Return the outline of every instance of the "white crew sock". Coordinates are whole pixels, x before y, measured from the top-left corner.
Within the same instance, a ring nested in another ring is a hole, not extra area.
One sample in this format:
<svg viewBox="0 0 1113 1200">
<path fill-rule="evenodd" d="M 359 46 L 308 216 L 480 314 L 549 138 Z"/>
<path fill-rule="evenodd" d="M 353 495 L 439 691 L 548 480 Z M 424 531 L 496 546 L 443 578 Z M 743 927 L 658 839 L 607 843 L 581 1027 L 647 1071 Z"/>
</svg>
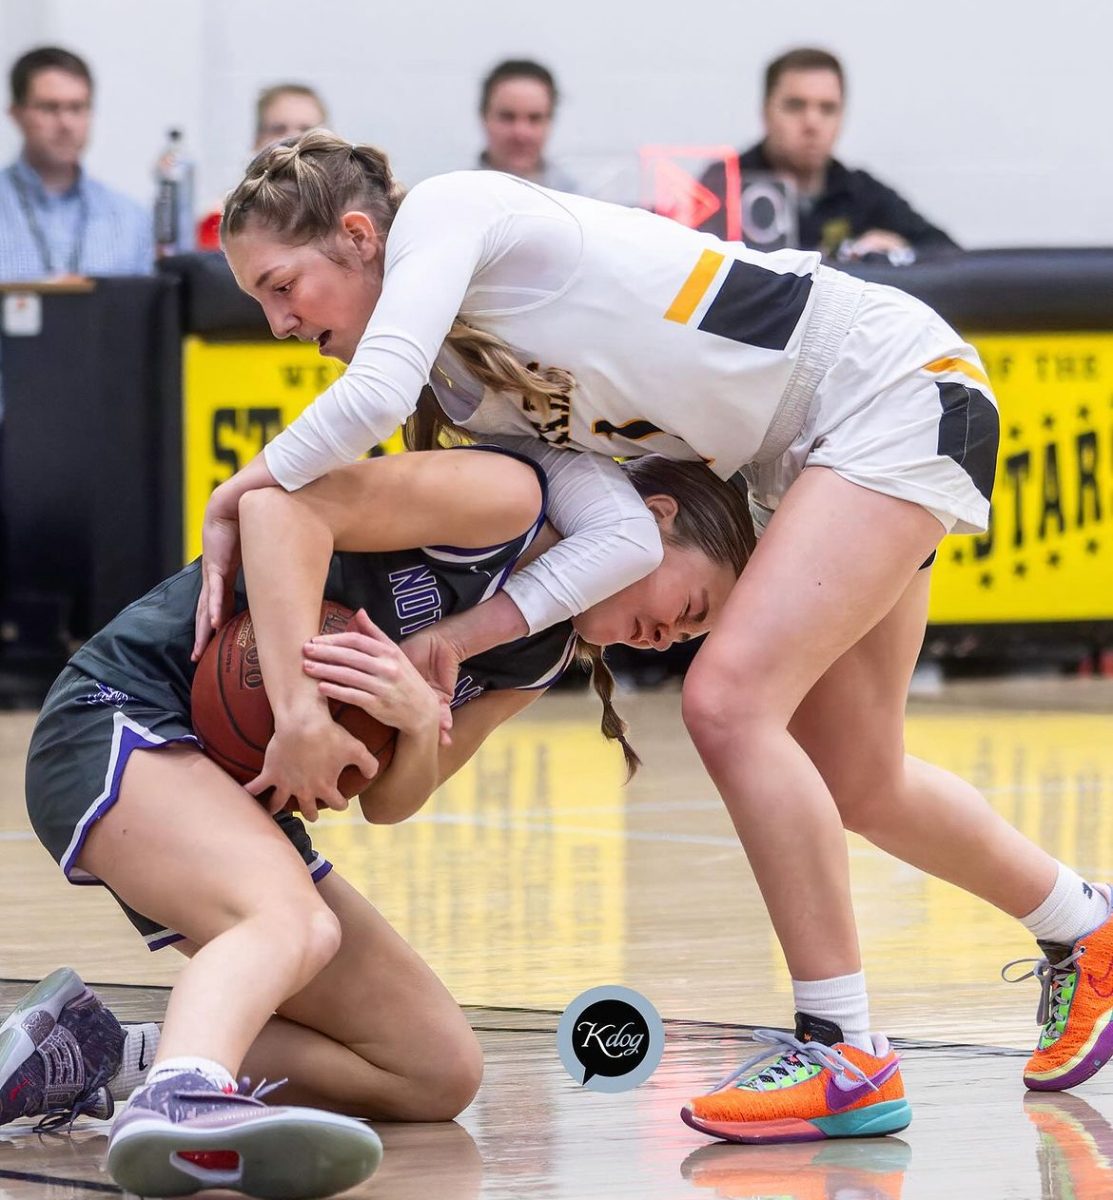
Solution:
<svg viewBox="0 0 1113 1200">
<path fill-rule="evenodd" d="M 853 974 L 821 980 L 809 981 L 792 980 L 793 999 L 796 1011 L 833 1022 L 842 1029 L 844 1042 L 871 1053 L 875 1050 L 869 1031 L 869 1005 L 864 973 L 860 971 Z"/>
<path fill-rule="evenodd" d="M 156 1065 L 147 1076 L 146 1083 L 149 1084 L 173 1075 L 187 1072 L 198 1073 L 206 1077 L 217 1090 L 236 1090 L 236 1081 L 230 1072 L 220 1064 L 212 1060 L 200 1057 L 183 1056 L 164 1060 Z"/>
<path fill-rule="evenodd" d="M 160 1026 L 154 1023 L 129 1024 L 122 1025 L 125 1035 L 125 1040 L 120 1067 L 108 1084 L 109 1092 L 114 1100 L 125 1100 L 145 1079 L 157 1052 L 161 1033 Z"/>
<path fill-rule="evenodd" d="M 1040 941 L 1069 946 L 1104 922 L 1110 916 L 1110 900 L 1103 891 L 1086 882 L 1072 870 L 1059 862 L 1057 876 L 1051 892 L 1041 905 L 1021 920 L 1025 927 Z"/>
</svg>

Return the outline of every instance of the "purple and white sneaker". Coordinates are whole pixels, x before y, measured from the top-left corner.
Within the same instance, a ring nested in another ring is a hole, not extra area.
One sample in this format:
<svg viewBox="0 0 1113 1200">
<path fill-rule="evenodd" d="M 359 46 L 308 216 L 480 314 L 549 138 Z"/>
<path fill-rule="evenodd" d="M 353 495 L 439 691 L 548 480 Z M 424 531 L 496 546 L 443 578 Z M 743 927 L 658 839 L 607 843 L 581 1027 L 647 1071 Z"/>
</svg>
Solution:
<svg viewBox="0 0 1113 1200">
<path fill-rule="evenodd" d="M 81 1114 L 104 1120 L 114 1112 L 107 1084 L 120 1068 L 125 1035 L 117 1019 L 70 968 L 59 968 L 28 992 L 0 1027 L 0 1125 L 25 1117 L 40 1117 L 40 1127 L 48 1129 L 72 1122 Z"/>
<path fill-rule="evenodd" d="M 116 1120 L 109 1139 L 107 1165 L 112 1178 L 127 1191 L 144 1196 L 175 1197 L 213 1188 L 233 1189 L 264 1200 L 305 1200 L 332 1195 L 358 1184 L 374 1172 L 382 1156 L 382 1144 L 372 1129 L 357 1120 L 316 1109 L 266 1106 L 260 1098 L 275 1086 L 225 1093 L 200 1073 L 182 1072 L 138 1088 Z"/>
</svg>

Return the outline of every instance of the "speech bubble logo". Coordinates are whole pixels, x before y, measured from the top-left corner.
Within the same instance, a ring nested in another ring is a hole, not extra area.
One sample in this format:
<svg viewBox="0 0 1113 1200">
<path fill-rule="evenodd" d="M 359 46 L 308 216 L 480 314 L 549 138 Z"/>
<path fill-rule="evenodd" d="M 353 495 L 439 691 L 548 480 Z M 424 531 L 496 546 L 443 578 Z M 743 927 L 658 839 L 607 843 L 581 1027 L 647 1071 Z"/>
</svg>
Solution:
<svg viewBox="0 0 1113 1200">
<path fill-rule="evenodd" d="M 649 1049 L 649 1031 L 646 1021 L 637 1008 L 621 999 L 604 999 L 589 1005 L 576 1022 L 573 1033 L 573 1053 L 584 1068 L 583 1085 L 596 1075 L 615 1077 L 629 1074 L 639 1066 Z"/>
<path fill-rule="evenodd" d="M 569 1073 L 581 1086 L 600 1091 L 615 1092 L 631 1089 L 648 1078 L 660 1061 L 664 1040 L 663 1024 L 655 1008 L 647 999 L 631 989 L 615 985 L 591 989 L 578 997 L 565 1009 L 558 1027 L 557 1042 L 561 1059 Z"/>
</svg>

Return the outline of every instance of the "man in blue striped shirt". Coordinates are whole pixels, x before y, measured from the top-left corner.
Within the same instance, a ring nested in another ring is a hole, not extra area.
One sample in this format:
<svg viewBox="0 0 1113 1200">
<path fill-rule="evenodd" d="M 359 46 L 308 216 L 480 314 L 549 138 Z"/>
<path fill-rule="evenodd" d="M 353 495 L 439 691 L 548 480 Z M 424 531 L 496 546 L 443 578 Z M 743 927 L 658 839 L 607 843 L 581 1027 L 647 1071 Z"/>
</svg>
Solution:
<svg viewBox="0 0 1113 1200">
<path fill-rule="evenodd" d="M 93 78 L 87 65 L 79 56 L 55 47 L 43 47 L 24 54 L 11 68 L 11 116 L 21 130 L 24 145 L 18 159 L 0 172 L 0 282 L 17 282 L 81 276 L 150 274 L 154 267 L 152 218 L 137 202 L 89 178 L 80 165 L 91 125 Z M 0 390 L 0 504 L 3 490 L 3 396 Z M 0 509 L 0 577 L 6 575 L 3 514 Z"/>
<path fill-rule="evenodd" d="M 153 232 L 150 215 L 131 199 L 88 177 L 81 164 L 91 125 L 93 81 L 87 64 L 78 56 L 53 46 L 30 51 L 17 61 L 11 70 L 12 116 L 24 136 L 21 156 L 0 173 L 0 281 L 6 282 L 77 276 L 149 274 L 154 266 Z"/>
</svg>

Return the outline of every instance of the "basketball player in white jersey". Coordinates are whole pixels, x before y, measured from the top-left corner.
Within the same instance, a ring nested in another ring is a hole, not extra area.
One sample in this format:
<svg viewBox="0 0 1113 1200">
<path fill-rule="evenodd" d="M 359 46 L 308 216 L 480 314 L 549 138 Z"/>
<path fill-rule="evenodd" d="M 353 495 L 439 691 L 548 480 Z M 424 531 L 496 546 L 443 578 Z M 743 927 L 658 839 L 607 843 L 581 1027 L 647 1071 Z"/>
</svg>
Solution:
<svg viewBox="0 0 1113 1200">
<path fill-rule="evenodd" d="M 769 1067 L 741 1072 L 682 1111 L 691 1126 L 739 1142 L 892 1133 L 911 1119 L 895 1058 L 886 1039 L 872 1031 L 848 880 L 844 827 L 1021 919 L 1040 943 L 1041 1037 L 1023 1077 L 1030 1088 L 1063 1089 L 1091 1075 L 1113 1052 L 1113 999 L 1092 983 L 1113 971 L 1113 926 L 1107 889 L 1092 886 L 1014 831 L 961 779 L 903 753 L 903 704 L 926 624 L 930 560 L 942 536 L 986 528 L 998 441 L 998 410 L 976 351 L 925 305 L 894 289 L 863 283 L 821 265 L 816 252 L 756 253 L 641 212 L 554 192 L 498 173 L 458 173 L 429 179 L 404 196 L 381 152 L 316 131 L 261 153 L 226 203 L 221 236 L 239 285 L 261 303 L 275 336 L 310 340 L 349 369 L 210 501 L 205 531 L 206 576 L 196 651 L 219 616 L 235 557 L 237 502 L 256 487 L 295 489 L 366 450 L 411 416 L 427 383 L 447 418 L 471 433 L 520 434 L 519 449 L 553 461 L 553 517 L 566 540 L 520 573 L 502 594 L 427 640 L 419 655 L 473 653 L 573 615 L 653 568 L 658 538 L 610 463 L 561 450 L 701 459 L 724 479 L 740 471 L 747 481 L 760 544 L 684 683 L 683 719 L 734 820 L 789 964 L 797 1014 L 796 1037 L 774 1033 Z M 663 627 L 616 631 L 629 645 L 664 646 L 671 636 Z"/>
</svg>

